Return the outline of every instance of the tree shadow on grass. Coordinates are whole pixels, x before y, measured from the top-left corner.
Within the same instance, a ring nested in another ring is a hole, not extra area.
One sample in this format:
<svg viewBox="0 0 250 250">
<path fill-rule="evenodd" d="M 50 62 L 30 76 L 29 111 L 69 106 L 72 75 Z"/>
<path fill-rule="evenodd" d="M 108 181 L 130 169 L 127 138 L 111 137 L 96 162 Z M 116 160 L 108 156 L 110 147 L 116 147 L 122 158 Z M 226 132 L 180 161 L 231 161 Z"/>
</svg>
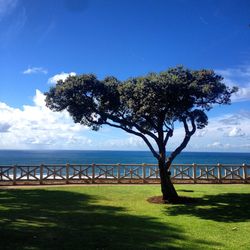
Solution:
<svg viewBox="0 0 250 250">
<path fill-rule="evenodd" d="M 193 190 L 185 189 L 178 189 L 179 192 L 195 192 Z"/>
<path fill-rule="evenodd" d="M 250 194 L 246 193 L 225 193 L 227 194 L 211 195 L 207 195 L 201 198 L 198 198 L 196 203 L 185 205 L 175 205 L 167 208 L 166 212 L 170 215 L 189 215 L 198 217 L 204 219 L 216 221 L 221 222 L 241 222 L 250 221 Z"/>
<path fill-rule="evenodd" d="M 188 243 L 182 230 L 173 225 L 167 225 L 157 221 L 152 217 L 129 215 L 123 207 L 97 205 L 98 197 L 75 192 L 66 191 L 34 189 L 26 190 L 21 189 L 19 190 L 0 190 L 0 249 L 89 249 L 179 249 L 196 249 L 212 244 L 211 242 L 201 241 L 192 241 Z"/>
</svg>

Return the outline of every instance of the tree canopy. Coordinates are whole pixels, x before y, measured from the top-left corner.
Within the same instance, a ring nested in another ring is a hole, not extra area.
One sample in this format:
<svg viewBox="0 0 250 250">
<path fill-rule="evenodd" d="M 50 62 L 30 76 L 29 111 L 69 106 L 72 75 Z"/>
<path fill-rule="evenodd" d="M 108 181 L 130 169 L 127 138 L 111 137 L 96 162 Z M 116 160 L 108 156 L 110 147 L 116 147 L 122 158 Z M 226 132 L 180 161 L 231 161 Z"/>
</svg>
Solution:
<svg viewBox="0 0 250 250">
<path fill-rule="evenodd" d="M 142 138 L 156 157 L 158 157 L 157 150 L 153 149 L 148 137 L 152 138 L 159 147 L 159 141 L 158 132 L 164 132 L 164 143 L 165 147 L 169 138 L 173 136 L 174 124 L 177 120 L 182 123 L 186 132 L 186 136 L 190 136 L 194 133 L 196 129 L 203 129 L 208 123 L 208 119 L 205 112 L 211 109 L 214 104 L 229 104 L 231 94 L 236 91 L 236 88 L 229 88 L 222 82 L 223 78 L 211 70 L 191 70 L 181 67 L 177 67 L 158 73 L 150 73 L 146 76 L 131 78 L 125 81 L 120 81 L 116 78 L 112 76 L 106 78 L 102 80 L 98 80 L 96 76 L 92 74 L 86 74 L 74 76 L 69 76 L 64 82 L 60 81 L 46 93 L 46 102 L 48 107 L 55 111 L 67 110 L 76 122 L 90 127 L 94 130 L 98 130 L 103 125 L 107 125 L 119 128 L 136 135 Z"/>
<path fill-rule="evenodd" d="M 223 78 L 215 73 L 213 70 L 192 70 L 182 67 L 175 67 L 159 73 L 150 73 L 144 76 L 131 78 L 125 81 L 121 81 L 111 75 L 100 81 L 94 74 L 86 74 L 74 76 L 70 76 L 64 81 L 60 81 L 46 93 L 46 103 L 49 108 L 55 111 L 67 110 L 73 118 L 74 122 L 91 127 L 93 130 L 97 130 L 103 125 L 108 125 L 112 127 L 118 128 L 142 138 L 158 161 L 160 171 L 161 185 L 164 200 L 173 201 L 177 200 L 178 196 L 171 181 L 169 169 L 173 160 L 187 145 L 191 137 L 197 129 L 203 129 L 208 123 L 208 118 L 206 114 L 215 104 L 230 104 L 230 100 L 231 94 L 237 91 L 236 87 L 230 88 L 223 83 Z M 170 155 L 166 156 L 166 146 L 170 137 L 172 137 L 174 132 L 174 124 L 177 122 L 183 124 L 185 135 L 179 145 Z"/>
</svg>

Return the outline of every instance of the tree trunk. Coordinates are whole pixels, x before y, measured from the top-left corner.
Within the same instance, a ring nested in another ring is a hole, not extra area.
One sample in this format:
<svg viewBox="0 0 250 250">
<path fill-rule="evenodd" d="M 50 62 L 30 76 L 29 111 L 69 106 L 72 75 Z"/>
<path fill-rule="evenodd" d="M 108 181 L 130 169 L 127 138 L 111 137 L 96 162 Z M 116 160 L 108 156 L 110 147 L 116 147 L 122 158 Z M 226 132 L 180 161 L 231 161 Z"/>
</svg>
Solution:
<svg viewBox="0 0 250 250">
<path fill-rule="evenodd" d="M 161 182 L 161 189 L 163 196 L 163 200 L 172 203 L 174 203 L 178 201 L 179 197 L 175 189 L 171 180 L 171 176 L 169 170 L 170 164 L 166 163 L 165 164 L 165 159 L 159 159 L 158 163 L 159 165 L 160 174 Z"/>
</svg>

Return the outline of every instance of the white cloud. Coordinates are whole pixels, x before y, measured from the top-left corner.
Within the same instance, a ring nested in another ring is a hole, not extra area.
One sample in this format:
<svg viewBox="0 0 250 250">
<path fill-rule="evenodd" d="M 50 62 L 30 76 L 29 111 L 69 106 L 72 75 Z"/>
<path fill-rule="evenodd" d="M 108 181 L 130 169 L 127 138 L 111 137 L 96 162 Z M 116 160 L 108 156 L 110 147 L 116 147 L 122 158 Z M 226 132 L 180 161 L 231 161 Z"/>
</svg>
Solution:
<svg viewBox="0 0 250 250">
<path fill-rule="evenodd" d="M 242 130 L 242 129 L 238 127 L 235 127 L 231 130 L 230 131 L 228 135 L 230 137 L 240 137 L 245 135 L 245 134 Z"/>
<path fill-rule="evenodd" d="M 55 84 L 60 80 L 64 81 L 68 78 L 67 77 L 71 76 L 75 76 L 77 74 L 74 72 L 66 73 L 62 72 L 62 73 L 54 75 L 53 77 L 49 78 L 48 83 L 51 84 Z"/>
<path fill-rule="evenodd" d="M 41 67 L 30 67 L 23 71 L 23 74 L 39 74 L 37 73 L 47 74 L 48 72 L 47 70 Z"/>
<path fill-rule="evenodd" d="M 220 70 L 222 69 L 215 70 L 217 74 L 221 75 L 224 77 L 224 81 L 227 85 L 232 86 L 238 86 L 239 88 L 238 92 L 236 93 L 232 96 L 232 100 L 233 102 L 244 101 L 250 101 L 250 65 L 243 65 L 245 66 L 240 66 L 235 68 L 231 68 Z"/>
<path fill-rule="evenodd" d="M 131 149 L 133 150 L 138 149 L 136 150 L 142 149 L 146 149 L 147 151 L 147 148 L 143 140 L 139 137 L 133 135 L 125 134 L 124 133 L 124 138 L 107 139 L 100 143 L 101 147 L 103 147 L 106 149 Z"/>
<path fill-rule="evenodd" d="M 219 148 L 223 147 L 223 144 L 217 141 L 215 142 L 211 143 L 213 144 L 208 144 L 207 147 L 210 148 Z"/>
<path fill-rule="evenodd" d="M 242 66 L 241 66 L 233 68 L 229 68 L 221 70 L 216 70 L 216 72 L 222 75 L 222 76 L 230 78 L 230 77 L 235 78 L 246 78 L 250 77 L 250 65 L 244 65 Z"/>
<path fill-rule="evenodd" d="M 33 100 L 35 105 L 24 105 L 22 109 L 13 108 L 4 103 L 0 103 L 0 131 L 9 133 L 0 133 L 0 148 L 24 149 L 43 148 L 78 148 L 85 147 L 91 144 L 92 142 L 85 134 L 88 129 L 86 127 L 73 123 L 72 119 L 67 112 L 53 112 L 45 106 L 45 96 L 37 89 Z"/>
<path fill-rule="evenodd" d="M 232 101 L 250 101 L 250 84 L 249 86 L 243 87 L 239 87 L 239 89 L 237 93 L 236 92 L 232 98 Z"/>
<path fill-rule="evenodd" d="M 197 130 L 195 135 L 199 137 L 204 137 L 207 133 L 207 129 L 205 128 L 201 130 Z"/>
<path fill-rule="evenodd" d="M 231 152 L 229 151 L 238 152 L 249 152 L 250 146 L 249 142 L 248 144 L 245 144 L 237 143 L 231 144 L 227 143 L 223 144 L 219 142 L 215 142 L 211 144 L 209 144 L 207 145 L 207 149 L 210 151 L 220 151 Z"/>
</svg>

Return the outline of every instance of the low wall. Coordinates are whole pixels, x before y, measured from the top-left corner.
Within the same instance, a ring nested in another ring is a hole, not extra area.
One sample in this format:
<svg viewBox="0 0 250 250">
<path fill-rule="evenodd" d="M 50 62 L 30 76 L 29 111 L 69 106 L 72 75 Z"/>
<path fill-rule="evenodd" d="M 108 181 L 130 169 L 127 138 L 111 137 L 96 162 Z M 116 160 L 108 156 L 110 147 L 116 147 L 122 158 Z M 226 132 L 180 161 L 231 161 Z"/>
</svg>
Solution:
<svg viewBox="0 0 250 250">
<path fill-rule="evenodd" d="M 123 184 L 149 184 L 160 183 L 160 180 L 158 166 L 154 164 L 42 164 L 40 165 L 15 165 L 11 166 L 5 165 L 0 165 L 0 185 L 21 185 L 30 184 L 34 185 L 51 184 L 74 184 L 78 183 L 87 184 L 114 184 L 118 183 Z M 243 165 L 231 164 L 173 164 L 170 169 L 172 181 L 176 183 L 250 183 L 250 165 L 242 164 Z"/>
</svg>

